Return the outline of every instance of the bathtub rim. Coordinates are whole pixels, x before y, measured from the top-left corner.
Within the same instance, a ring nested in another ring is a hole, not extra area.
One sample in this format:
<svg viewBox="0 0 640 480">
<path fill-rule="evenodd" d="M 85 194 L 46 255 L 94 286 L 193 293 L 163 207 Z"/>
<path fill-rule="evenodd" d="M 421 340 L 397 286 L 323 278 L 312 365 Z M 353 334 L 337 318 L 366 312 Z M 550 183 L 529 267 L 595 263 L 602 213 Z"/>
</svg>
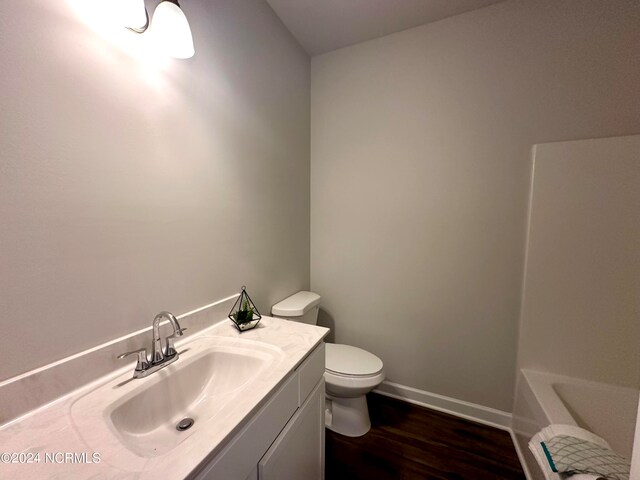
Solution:
<svg viewBox="0 0 640 480">
<path fill-rule="evenodd" d="M 578 385 L 589 388 L 614 390 L 624 392 L 638 392 L 638 389 L 629 387 L 611 384 L 558 374 L 538 371 L 527 369 L 521 369 L 524 379 L 528 384 L 530 393 L 535 397 L 535 400 L 546 417 L 545 421 L 549 424 L 559 424 L 579 426 L 565 405 L 560 394 L 554 389 L 554 384 L 563 383 Z"/>
</svg>

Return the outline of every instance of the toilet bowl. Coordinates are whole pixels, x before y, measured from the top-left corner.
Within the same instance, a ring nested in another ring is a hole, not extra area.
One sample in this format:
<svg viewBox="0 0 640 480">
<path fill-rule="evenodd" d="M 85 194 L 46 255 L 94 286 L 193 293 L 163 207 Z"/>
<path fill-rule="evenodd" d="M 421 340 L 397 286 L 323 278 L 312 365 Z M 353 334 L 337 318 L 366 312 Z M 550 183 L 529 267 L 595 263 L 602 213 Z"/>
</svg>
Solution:
<svg viewBox="0 0 640 480">
<path fill-rule="evenodd" d="M 380 384 L 385 379 L 383 363 L 378 357 L 363 349 L 347 345 L 326 343 L 325 382 L 326 406 L 326 427 L 335 432 L 346 436 L 357 437 L 367 433 L 371 425 L 366 399 L 366 395 Z M 274 317 L 316 325 L 320 300 L 320 296 L 312 292 L 301 291 L 287 298 L 272 307 L 272 313 Z"/>
</svg>

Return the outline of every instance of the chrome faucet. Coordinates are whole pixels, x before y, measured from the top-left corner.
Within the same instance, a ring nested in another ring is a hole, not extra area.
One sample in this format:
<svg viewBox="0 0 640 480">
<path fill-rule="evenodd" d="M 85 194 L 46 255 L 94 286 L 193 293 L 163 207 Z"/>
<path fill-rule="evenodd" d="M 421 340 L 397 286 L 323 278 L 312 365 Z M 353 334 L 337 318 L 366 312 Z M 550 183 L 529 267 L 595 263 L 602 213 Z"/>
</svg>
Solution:
<svg viewBox="0 0 640 480">
<path fill-rule="evenodd" d="M 172 363 L 178 359 L 179 355 L 175 348 L 174 343 L 176 336 L 182 336 L 186 328 L 182 328 L 174 315 L 166 310 L 156 315 L 153 322 L 153 335 L 151 361 L 147 357 L 147 352 L 145 347 L 137 350 L 121 354 L 117 358 L 121 359 L 134 354 L 138 355 L 138 359 L 133 376 L 135 378 L 143 378 L 151 374 Z M 160 332 L 160 323 L 163 318 L 168 319 L 173 329 L 173 333 L 166 338 L 166 347 L 163 353 Z"/>
<path fill-rule="evenodd" d="M 180 326 L 177 319 L 171 312 L 163 311 L 156 315 L 153 322 L 153 331 L 152 350 L 151 363 L 156 364 L 162 362 L 167 358 L 178 354 L 173 347 L 173 339 L 177 336 L 182 336 L 183 329 Z M 167 338 L 167 347 L 165 353 L 163 353 L 159 329 L 160 325 L 160 321 L 164 318 L 168 319 L 173 328 L 173 334 Z M 170 346 L 170 338 L 171 340 L 171 349 Z"/>
</svg>

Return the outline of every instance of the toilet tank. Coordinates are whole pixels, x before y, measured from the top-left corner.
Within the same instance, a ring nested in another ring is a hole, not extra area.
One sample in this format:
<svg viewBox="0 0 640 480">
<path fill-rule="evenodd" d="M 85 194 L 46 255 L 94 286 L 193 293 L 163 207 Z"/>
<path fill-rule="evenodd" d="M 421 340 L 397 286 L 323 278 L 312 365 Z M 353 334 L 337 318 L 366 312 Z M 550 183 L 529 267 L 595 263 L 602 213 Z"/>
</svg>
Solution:
<svg viewBox="0 0 640 480">
<path fill-rule="evenodd" d="M 314 325 L 316 324 L 321 297 L 316 293 L 305 291 L 300 291 L 293 295 L 286 298 L 273 306 L 271 312 L 274 317 L 286 319 Z"/>
</svg>

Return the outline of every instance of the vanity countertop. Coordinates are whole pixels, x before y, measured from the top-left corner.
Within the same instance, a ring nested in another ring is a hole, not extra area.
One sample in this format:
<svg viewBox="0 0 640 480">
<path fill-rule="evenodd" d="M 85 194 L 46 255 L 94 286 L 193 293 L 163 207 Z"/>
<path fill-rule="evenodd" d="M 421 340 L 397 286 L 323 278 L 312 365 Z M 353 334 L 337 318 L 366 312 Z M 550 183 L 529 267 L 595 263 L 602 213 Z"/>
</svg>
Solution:
<svg viewBox="0 0 640 480">
<path fill-rule="evenodd" d="M 283 353 L 281 360 L 258 378 L 228 413 L 196 431 L 170 451 L 160 456 L 146 458 L 138 456 L 111 438 L 106 438 L 100 449 L 88 445 L 71 415 L 71 409 L 75 402 L 100 386 L 110 383 L 117 385 L 131 377 L 132 364 L 105 376 L 9 423 L 0 428 L 0 478 L 85 480 L 93 478 L 134 479 L 185 478 L 204 461 L 212 458 L 265 402 L 268 397 L 282 382 L 327 335 L 329 329 L 264 316 L 257 328 L 241 333 L 236 330 L 228 320 L 220 322 L 176 344 L 179 351 L 195 339 L 201 342 L 209 338 L 225 337 L 241 345 L 244 340 L 251 340 L 278 347 Z M 96 414 L 96 426 L 104 430 L 104 419 Z M 153 374 L 146 379 L 136 379 L 131 382 L 141 382 L 153 378 Z M 123 462 L 123 458 L 132 458 L 132 462 Z M 94 454 L 99 454 L 99 460 L 95 462 Z"/>
</svg>

